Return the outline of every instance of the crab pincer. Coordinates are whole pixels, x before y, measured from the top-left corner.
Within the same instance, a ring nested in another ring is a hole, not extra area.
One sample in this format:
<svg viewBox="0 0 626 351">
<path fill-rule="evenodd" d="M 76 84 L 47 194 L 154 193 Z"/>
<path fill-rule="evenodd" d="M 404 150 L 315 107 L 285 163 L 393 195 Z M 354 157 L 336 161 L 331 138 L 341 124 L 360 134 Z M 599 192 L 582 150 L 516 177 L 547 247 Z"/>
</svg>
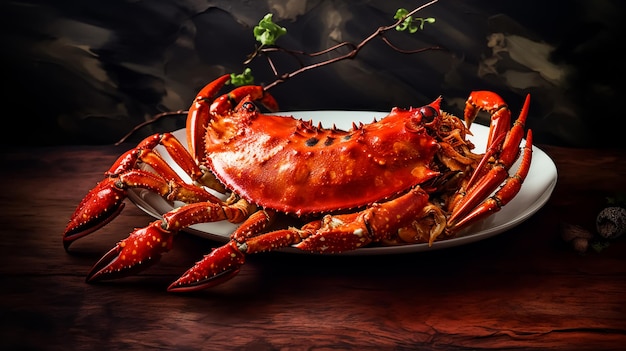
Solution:
<svg viewBox="0 0 626 351">
<path fill-rule="evenodd" d="M 127 276 L 132 275 L 157 262 L 160 258 L 162 253 L 169 251 L 172 246 L 173 233 L 163 228 L 161 220 L 156 220 L 146 227 L 137 229 L 131 233 L 129 237 L 121 241 L 101 258 L 93 267 L 87 276 L 86 281 L 92 282 L 109 279 L 114 279 Z"/>
<path fill-rule="evenodd" d="M 241 266 L 245 263 L 245 255 L 237 246 L 236 241 L 231 241 L 227 244 L 215 249 L 208 255 L 198 262 L 167 288 L 167 292 L 189 292 L 198 291 L 221 284 L 229 280 L 238 274 Z"/>
<path fill-rule="evenodd" d="M 104 174 L 105 177 L 93 188 L 88 193 L 79 204 L 70 219 L 63 234 L 63 244 L 66 251 L 73 242 L 103 227 L 120 214 L 124 207 L 124 200 L 127 196 L 127 188 L 120 183 L 120 175 L 133 169 L 142 152 L 143 149 L 154 147 L 158 142 L 159 138 L 153 136 L 147 138 L 134 149 L 129 150 L 120 156 Z"/>
<path fill-rule="evenodd" d="M 86 196 L 81 202 L 75 211 L 66 227 L 63 237 L 63 243 L 65 250 L 68 250 L 70 245 L 76 240 L 89 234 L 104 226 L 117 216 L 125 206 L 123 201 L 126 197 L 126 191 L 115 186 L 115 180 L 111 178 L 105 178 L 96 185 Z"/>
</svg>

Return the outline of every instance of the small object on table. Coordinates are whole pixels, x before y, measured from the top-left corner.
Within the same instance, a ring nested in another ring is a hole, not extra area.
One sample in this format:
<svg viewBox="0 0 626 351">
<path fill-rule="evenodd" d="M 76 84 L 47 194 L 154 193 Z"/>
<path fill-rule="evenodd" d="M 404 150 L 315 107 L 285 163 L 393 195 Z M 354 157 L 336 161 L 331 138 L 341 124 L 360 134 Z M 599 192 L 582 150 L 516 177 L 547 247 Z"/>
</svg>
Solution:
<svg viewBox="0 0 626 351">
<path fill-rule="evenodd" d="M 612 240 L 617 238 L 626 232 L 626 209 L 621 207 L 607 207 L 599 213 L 596 219 L 596 228 L 599 235 L 606 239 Z"/>
</svg>

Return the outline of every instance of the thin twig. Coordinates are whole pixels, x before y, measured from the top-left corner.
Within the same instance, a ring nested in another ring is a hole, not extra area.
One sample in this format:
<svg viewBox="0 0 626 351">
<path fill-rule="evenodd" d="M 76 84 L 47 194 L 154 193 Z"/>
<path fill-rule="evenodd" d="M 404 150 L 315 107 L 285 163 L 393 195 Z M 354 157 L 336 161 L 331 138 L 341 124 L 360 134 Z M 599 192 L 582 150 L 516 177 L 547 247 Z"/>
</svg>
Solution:
<svg viewBox="0 0 626 351">
<path fill-rule="evenodd" d="M 392 25 L 380 27 L 374 32 L 357 44 L 349 42 L 342 42 L 323 50 L 312 53 L 307 53 L 303 51 L 290 50 L 276 46 L 257 46 L 252 54 L 244 61 L 244 65 L 248 64 L 260 55 L 264 55 L 275 78 L 273 82 L 264 86 L 264 90 L 268 90 L 281 83 L 295 76 L 304 72 L 340 61 L 350 59 L 354 59 L 363 47 L 376 38 L 380 37 L 384 43 L 394 50 L 401 53 L 408 54 L 418 53 L 430 50 L 444 50 L 438 46 L 409 50 L 402 49 L 392 44 L 385 35 L 386 32 L 393 30 L 407 18 L 439 1 L 433 0 L 414 9 L 398 20 Z M 285 53 L 292 57 L 298 61 L 299 68 L 291 72 L 281 74 L 270 56 L 271 53 L 278 53 L 276 52 Z M 134 133 L 145 126 L 153 123 L 165 117 L 187 114 L 187 111 L 180 110 L 173 112 L 166 112 L 156 115 L 150 120 L 144 122 L 136 126 L 128 133 L 119 140 L 115 145 L 121 144 Z M 346 53 L 318 62 L 306 65 L 301 59 L 301 57 L 307 57 L 311 58 L 335 52 L 344 47 L 349 47 L 350 51 Z"/>
<path fill-rule="evenodd" d="M 175 116 L 185 115 L 189 112 L 185 110 L 177 110 L 179 111 L 166 112 L 158 114 L 152 117 L 152 119 L 143 122 L 137 125 L 132 129 L 118 141 L 113 145 L 117 146 L 126 141 L 130 136 L 143 127 L 156 122 L 161 119 L 166 117 Z"/>
<path fill-rule="evenodd" d="M 265 91 L 295 76 L 304 72 L 340 61 L 355 58 L 362 48 L 375 38 L 380 36 L 387 45 L 398 52 L 405 53 L 417 53 L 429 50 L 441 50 L 442 48 L 438 46 L 409 51 L 398 48 L 390 43 L 390 42 L 384 35 L 385 32 L 395 29 L 399 25 L 408 17 L 429 6 L 437 2 L 439 0 L 433 0 L 425 4 L 416 8 L 403 17 L 398 20 L 393 24 L 388 26 L 380 27 L 369 36 L 356 45 L 349 42 L 342 42 L 332 47 L 316 53 L 308 54 L 302 52 L 288 51 L 278 47 L 259 48 L 259 52 L 265 55 L 269 64 L 274 72 L 276 80 L 265 86 Z M 293 54 L 297 53 L 311 57 L 335 51 L 344 46 L 350 46 L 353 48 L 348 53 L 331 58 L 323 61 L 308 65 L 303 65 L 298 69 L 290 73 L 278 74 L 272 60 L 267 54 L 271 52 L 281 51 Z"/>
</svg>

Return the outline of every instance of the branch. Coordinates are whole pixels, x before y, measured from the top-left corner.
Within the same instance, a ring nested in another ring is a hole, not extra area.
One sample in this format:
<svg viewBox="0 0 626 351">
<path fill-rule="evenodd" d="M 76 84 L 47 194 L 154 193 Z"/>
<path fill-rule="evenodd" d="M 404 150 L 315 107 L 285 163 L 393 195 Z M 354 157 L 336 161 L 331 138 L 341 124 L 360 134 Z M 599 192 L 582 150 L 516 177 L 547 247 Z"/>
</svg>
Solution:
<svg viewBox="0 0 626 351">
<path fill-rule="evenodd" d="M 264 42 L 254 50 L 244 62 L 244 66 L 246 66 L 261 55 L 265 57 L 274 76 L 275 80 L 269 84 L 265 85 L 264 89 L 268 90 L 285 81 L 301 73 L 348 59 L 354 59 L 363 47 L 373 40 L 378 37 L 388 46 L 395 51 L 405 54 L 413 54 L 431 50 L 443 50 L 443 48 L 438 46 L 423 48 L 412 50 L 405 50 L 393 45 L 385 35 L 388 31 L 396 29 L 408 19 L 410 20 L 414 14 L 439 1 L 437 0 L 432 0 L 407 13 L 401 18 L 391 25 L 380 27 L 374 32 L 357 44 L 349 42 L 341 42 L 331 47 L 317 52 L 309 53 L 302 51 L 290 50 Z M 274 53 L 284 53 L 294 58 L 298 62 L 299 68 L 291 72 L 284 73 L 280 74 L 270 55 Z M 135 127 L 118 141 L 115 145 L 119 145 L 125 141 L 134 133 L 145 126 L 153 123 L 164 117 L 175 116 L 189 113 L 186 111 L 180 110 L 173 112 L 167 112 L 156 115 L 151 119 L 140 124 Z M 331 53 L 335 53 L 345 47 L 349 48 L 349 52 L 335 56 L 325 60 L 309 64 L 305 64 L 302 58 L 306 57 L 312 58 Z M 263 25 L 282 31 L 275 36 L 277 37 L 283 34 L 287 31 L 271 22 L 271 14 L 268 14 L 262 21 Z"/>
<path fill-rule="evenodd" d="M 249 62 L 260 54 L 265 56 L 273 72 L 276 79 L 275 81 L 265 86 L 265 91 L 293 77 L 306 71 L 324 66 L 340 61 L 350 59 L 354 59 L 362 48 L 375 38 L 380 37 L 384 43 L 394 50 L 401 53 L 410 54 L 418 53 L 430 50 L 444 50 L 438 46 L 418 49 L 416 50 L 404 50 L 393 45 L 385 35 L 386 32 L 394 29 L 404 22 L 405 19 L 413 15 L 423 9 L 437 2 L 439 0 L 433 0 L 409 12 L 403 17 L 399 19 L 393 24 L 379 28 L 369 36 L 357 44 L 347 42 L 343 42 L 322 51 L 312 53 L 308 53 L 284 49 L 280 47 L 265 47 L 261 46 L 251 57 L 247 62 Z M 297 58 L 300 64 L 300 68 L 292 72 L 279 74 L 269 54 L 273 52 L 284 52 Z M 352 48 L 348 53 L 341 55 L 319 62 L 307 65 L 303 64 L 297 57 L 299 55 L 314 57 L 328 53 L 335 52 L 339 49 L 347 46 Z"/>
<path fill-rule="evenodd" d="M 117 146 L 124 142 L 137 131 L 146 126 L 156 122 L 161 119 L 167 117 L 185 115 L 189 114 L 187 110 L 177 110 L 179 111 L 164 112 L 156 115 L 152 117 L 153 118 L 137 125 L 113 145 Z"/>
</svg>

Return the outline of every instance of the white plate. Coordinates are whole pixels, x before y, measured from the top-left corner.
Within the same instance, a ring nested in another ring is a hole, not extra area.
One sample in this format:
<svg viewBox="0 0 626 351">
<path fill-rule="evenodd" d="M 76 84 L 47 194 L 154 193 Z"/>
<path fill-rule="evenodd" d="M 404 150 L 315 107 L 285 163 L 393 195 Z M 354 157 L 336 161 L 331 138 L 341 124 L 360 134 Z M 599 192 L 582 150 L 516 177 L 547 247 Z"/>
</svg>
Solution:
<svg viewBox="0 0 626 351">
<path fill-rule="evenodd" d="M 542 150 L 533 146 L 532 164 L 526 179 L 518 195 L 497 213 L 471 226 L 463 231 L 455 238 L 435 242 L 429 247 L 427 243 L 385 247 L 367 247 L 343 253 L 341 255 L 365 255 L 394 254 L 425 251 L 453 247 L 483 240 L 501 233 L 518 225 L 539 210 L 549 199 L 557 181 L 557 172 L 555 164 Z M 346 111 L 301 111 L 299 112 L 283 112 L 278 114 L 289 115 L 306 120 L 312 120 L 316 123 L 320 122 L 327 127 L 334 125 L 341 129 L 350 129 L 353 122 L 369 123 L 375 118 L 380 119 L 388 113 L 380 112 Z M 141 209 L 155 218 L 160 218 L 164 213 L 184 204 L 178 202 L 172 203 L 147 190 L 141 189 L 130 189 L 129 198 Z M 226 221 L 212 223 L 196 224 L 185 230 L 191 233 L 215 241 L 226 242 L 231 234 L 237 226 Z M 475 124 L 471 128 L 473 135 L 469 139 L 476 145 L 475 152 L 484 152 L 489 127 Z M 184 179 L 189 179 L 167 154 L 162 146 L 156 147 L 168 163 L 174 167 Z M 184 129 L 174 132 L 174 135 L 186 145 L 186 137 Z M 300 253 L 305 253 L 294 248 L 285 248 L 280 251 Z M 511 168 L 515 170 L 519 164 L 519 161 Z"/>
</svg>

